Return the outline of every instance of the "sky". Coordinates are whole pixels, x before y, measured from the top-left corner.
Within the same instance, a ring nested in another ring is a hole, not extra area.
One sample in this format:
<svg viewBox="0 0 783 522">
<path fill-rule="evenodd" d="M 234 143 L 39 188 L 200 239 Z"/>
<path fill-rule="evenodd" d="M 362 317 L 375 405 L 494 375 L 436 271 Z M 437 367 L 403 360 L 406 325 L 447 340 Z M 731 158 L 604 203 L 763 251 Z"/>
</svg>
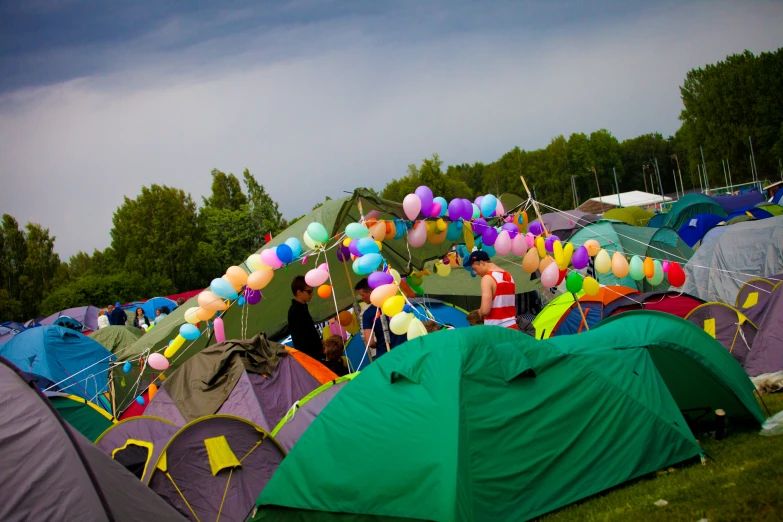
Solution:
<svg viewBox="0 0 783 522">
<path fill-rule="evenodd" d="M 515 1 L 511 2 L 299 0 L 285 2 L 137 0 L 129 3 L 98 0 L 29 0 L 0 3 L 0 212 L 48 227 L 64 260 L 78 252 L 109 247 L 113 213 L 126 197 L 136 198 L 142 186 L 159 183 L 184 189 L 199 203 L 210 190 L 212 168 L 239 174 L 248 167 L 289 219 L 306 213 L 326 196 L 339 197 L 359 186 L 381 189 L 389 180 L 404 176 L 408 165 L 438 152 L 445 164 L 491 162 L 516 146 L 529 150 L 544 147 L 555 136 L 606 128 L 621 140 L 650 132 L 675 133 L 682 105 L 678 88 L 689 70 L 747 50 L 757 53 L 783 47 L 783 2 L 754 1 Z"/>
</svg>

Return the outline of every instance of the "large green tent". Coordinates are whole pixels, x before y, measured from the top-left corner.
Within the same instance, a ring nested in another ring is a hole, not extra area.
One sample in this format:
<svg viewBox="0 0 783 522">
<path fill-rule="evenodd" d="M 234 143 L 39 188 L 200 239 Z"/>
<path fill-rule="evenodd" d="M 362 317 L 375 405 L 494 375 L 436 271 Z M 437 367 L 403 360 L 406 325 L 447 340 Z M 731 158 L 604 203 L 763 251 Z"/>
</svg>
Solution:
<svg viewBox="0 0 783 522">
<path fill-rule="evenodd" d="M 715 200 L 703 194 L 697 193 L 689 193 L 673 204 L 669 212 L 662 214 L 663 217 L 659 224 L 656 219 L 655 227 L 667 227 L 677 231 L 692 218 L 698 215 L 707 213 L 717 215 L 721 217 L 726 217 L 727 213 Z M 653 222 L 648 222 L 648 226 L 653 226 Z"/>
<path fill-rule="evenodd" d="M 538 341 L 506 328 L 482 327 L 438 332 L 403 345 L 363 371 L 328 404 L 298 441 L 258 499 L 254 520 L 327 520 L 342 520 L 340 513 L 412 519 L 505 521 L 530 519 L 634 478 L 701 454 L 681 410 L 722 407 L 731 419 L 749 420 L 757 426 L 763 418 L 751 392 L 752 384 L 734 359 L 711 337 L 682 319 L 664 314 L 640 311 L 624 313 L 583 334 Z M 335 440 L 346 451 L 335 451 Z"/>
<path fill-rule="evenodd" d="M 144 332 L 139 328 L 131 326 L 109 326 L 90 333 L 89 337 L 101 344 L 101 345 L 121 359 L 123 356 L 124 349 L 132 345 L 141 337 Z"/>
<path fill-rule="evenodd" d="M 650 257 L 654 259 L 675 261 L 683 265 L 692 257 L 693 251 L 679 236 L 674 230 L 667 228 L 656 229 L 645 227 L 638 227 L 611 221 L 597 221 L 587 226 L 573 235 L 569 241 L 577 248 L 582 245 L 589 239 L 596 239 L 602 248 L 606 249 L 611 257 L 617 250 L 628 256 L 637 255 L 643 258 Z M 606 274 L 598 274 L 597 278 L 600 283 L 606 285 L 621 285 L 636 289 L 641 292 L 660 291 L 668 289 L 669 285 L 666 279 L 660 284 L 654 287 L 644 279 L 640 281 L 633 280 L 630 276 L 620 279 L 610 272 Z"/>
<path fill-rule="evenodd" d="M 330 268 L 334 298 L 322 299 L 316 296 L 308 306 L 314 321 L 319 322 L 335 315 L 335 298 L 339 311 L 354 305 L 352 288 L 361 279 L 352 271 L 350 263 L 344 264 L 337 259 L 337 248 L 332 248 L 324 255 L 307 257 L 303 262 L 295 261 L 286 268 L 278 269 L 269 285 L 262 290 L 263 298 L 258 305 L 239 307 L 235 304 L 222 315 L 227 339 L 246 339 L 262 331 L 273 339 L 287 329 L 287 312 L 292 299 L 290 285 L 295 275 L 303 275 L 326 260 Z M 296 222 L 266 245 L 261 250 L 274 247 L 293 237 L 301 240 L 309 224 L 317 222 L 325 226 L 331 237 L 342 233 L 347 225 L 361 220 L 361 216 L 373 211 L 380 212 L 380 219 L 405 219 L 402 204 L 381 199 L 366 189 L 357 189 L 351 196 L 327 202 Z M 422 269 L 427 261 L 441 258 L 449 251 L 452 243 L 445 241 L 438 246 L 428 242 L 420 248 L 411 248 L 404 236 L 399 239 L 385 239 L 381 253 L 390 265 L 404 275 L 415 269 Z M 175 310 L 123 352 L 123 358 L 132 359 L 149 350 L 160 350 L 175 337 L 184 321 L 184 311 L 198 305 L 196 296 Z M 480 295 L 480 282 L 461 267 L 454 267 L 448 277 L 433 275 L 426 278 L 422 288 L 429 294 L 444 299 L 451 295 L 460 296 Z M 517 284 L 517 293 L 533 290 L 540 287 L 538 280 L 533 280 L 521 269 L 521 260 L 513 255 L 493 258 L 495 262 L 511 273 Z M 186 343 L 171 360 L 169 373 L 215 340 L 203 334 L 198 340 Z M 133 398 L 136 388 L 130 384 L 136 377 L 132 374 L 124 378 L 129 385 L 124 387 L 114 386 L 118 411 L 124 410 Z M 521 197 L 504 195 L 503 200 L 508 209 L 521 203 Z M 122 381 L 123 373 L 118 366 L 115 370 L 115 383 Z"/>
</svg>

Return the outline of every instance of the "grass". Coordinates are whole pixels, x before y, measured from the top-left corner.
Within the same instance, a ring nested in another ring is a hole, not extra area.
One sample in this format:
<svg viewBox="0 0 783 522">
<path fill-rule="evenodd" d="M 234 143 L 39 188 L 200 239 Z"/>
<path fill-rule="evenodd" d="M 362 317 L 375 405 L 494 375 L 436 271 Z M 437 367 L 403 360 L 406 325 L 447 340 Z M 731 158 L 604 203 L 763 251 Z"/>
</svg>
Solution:
<svg viewBox="0 0 783 522">
<path fill-rule="evenodd" d="M 539 519 L 546 522 L 575 521 L 622 521 L 635 520 L 672 522 L 708 520 L 712 522 L 725 521 L 783 521 L 783 436 L 763 437 L 756 432 L 734 433 L 721 441 L 701 438 L 700 442 L 710 458 L 705 465 L 694 464 L 661 471 L 653 478 L 641 479 L 563 508 Z M 764 403 L 773 415 L 783 409 L 783 394 L 764 395 Z M 660 507 L 653 504 L 660 499 L 667 501 L 668 505 Z"/>
</svg>

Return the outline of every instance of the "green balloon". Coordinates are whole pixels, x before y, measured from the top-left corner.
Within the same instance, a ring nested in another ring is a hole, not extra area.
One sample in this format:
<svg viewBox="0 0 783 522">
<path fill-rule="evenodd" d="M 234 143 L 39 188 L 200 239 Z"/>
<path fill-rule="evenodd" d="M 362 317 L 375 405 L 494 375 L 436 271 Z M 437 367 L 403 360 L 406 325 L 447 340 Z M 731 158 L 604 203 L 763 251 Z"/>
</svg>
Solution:
<svg viewBox="0 0 783 522">
<path fill-rule="evenodd" d="M 571 272 L 566 279 L 566 287 L 568 291 L 575 294 L 582 290 L 583 283 L 583 279 L 581 275 L 577 272 Z"/>
<path fill-rule="evenodd" d="M 652 278 L 647 278 L 647 280 L 651 285 L 656 286 L 663 281 L 664 275 L 662 265 L 659 260 L 654 260 L 654 274 Z"/>
<path fill-rule="evenodd" d="M 645 278 L 643 262 L 639 256 L 635 255 L 631 259 L 629 266 L 629 273 L 631 278 L 636 281 L 639 281 Z"/>
<path fill-rule="evenodd" d="M 424 293 L 423 287 L 415 285 L 410 285 L 410 288 L 418 295 L 423 295 Z"/>
<path fill-rule="evenodd" d="M 315 222 L 308 225 L 307 230 L 308 235 L 316 242 L 323 243 L 327 242 L 329 238 L 328 232 L 322 224 Z"/>
<path fill-rule="evenodd" d="M 411 275 L 407 277 L 408 282 L 411 287 L 423 285 L 423 279 L 422 277 L 418 277 L 414 275 Z"/>
</svg>

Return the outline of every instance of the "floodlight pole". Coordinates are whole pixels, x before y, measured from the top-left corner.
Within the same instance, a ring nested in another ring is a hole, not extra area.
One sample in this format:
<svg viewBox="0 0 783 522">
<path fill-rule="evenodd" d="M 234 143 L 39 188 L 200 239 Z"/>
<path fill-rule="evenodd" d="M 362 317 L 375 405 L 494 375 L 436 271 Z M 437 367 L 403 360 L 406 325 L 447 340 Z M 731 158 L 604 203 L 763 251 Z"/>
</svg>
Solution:
<svg viewBox="0 0 783 522">
<path fill-rule="evenodd" d="M 755 160 L 755 156 L 753 148 L 751 136 L 750 135 L 748 136 L 750 147 L 751 153 L 752 167 L 754 172 L 755 178 L 754 178 L 757 183 L 760 184 L 760 179 L 759 181 L 758 173 Z"/>
<path fill-rule="evenodd" d="M 677 179 L 676 170 L 674 169 L 672 169 L 674 182 L 675 189 L 677 200 L 680 197 L 679 192 L 677 188 Z"/>
<path fill-rule="evenodd" d="M 657 160 L 657 157 L 654 158 L 654 163 L 655 169 L 659 184 L 659 188 L 661 193 L 662 199 L 662 205 L 665 204 L 665 199 L 660 172 Z"/>
<path fill-rule="evenodd" d="M 728 177 L 725 164 L 725 160 L 722 160 L 722 165 L 724 173 L 724 179 L 727 186 L 728 188 Z"/>
<path fill-rule="evenodd" d="M 617 168 L 613 167 L 613 171 L 614 179 L 616 187 L 618 199 L 618 207 L 622 208 L 619 186 L 618 181 L 617 183 L 616 169 Z"/>
<path fill-rule="evenodd" d="M 595 177 L 598 193 L 599 198 L 599 202 L 603 205 L 602 198 L 600 190 L 600 187 L 597 175 L 597 172 L 594 166 L 591 167 Z"/>
<path fill-rule="evenodd" d="M 729 183 L 729 189 L 732 194 L 733 192 L 733 184 L 731 176 L 730 165 L 730 160 L 726 158 L 726 164 L 728 173 Z"/>
<path fill-rule="evenodd" d="M 700 147 L 700 151 L 702 159 L 702 167 L 703 167 L 705 186 L 708 193 L 710 189 L 707 174 L 706 163 L 704 158 L 703 149 L 701 145 Z"/>
<path fill-rule="evenodd" d="M 680 182 L 680 186 L 682 190 L 683 194 L 683 198 L 684 196 L 684 185 L 682 179 L 680 166 L 677 153 L 672 156 L 674 157 L 677 164 L 677 169 L 679 176 Z"/>
<path fill-rule="evenodd" d="M 643 179 L 645 187 L 645 192 L 648 193 L 649 193 L 647 182 L 646 173 L 646 169 L 648 166 L 646 165 L 642 165 L 643 173 Z"/>
</svg>

